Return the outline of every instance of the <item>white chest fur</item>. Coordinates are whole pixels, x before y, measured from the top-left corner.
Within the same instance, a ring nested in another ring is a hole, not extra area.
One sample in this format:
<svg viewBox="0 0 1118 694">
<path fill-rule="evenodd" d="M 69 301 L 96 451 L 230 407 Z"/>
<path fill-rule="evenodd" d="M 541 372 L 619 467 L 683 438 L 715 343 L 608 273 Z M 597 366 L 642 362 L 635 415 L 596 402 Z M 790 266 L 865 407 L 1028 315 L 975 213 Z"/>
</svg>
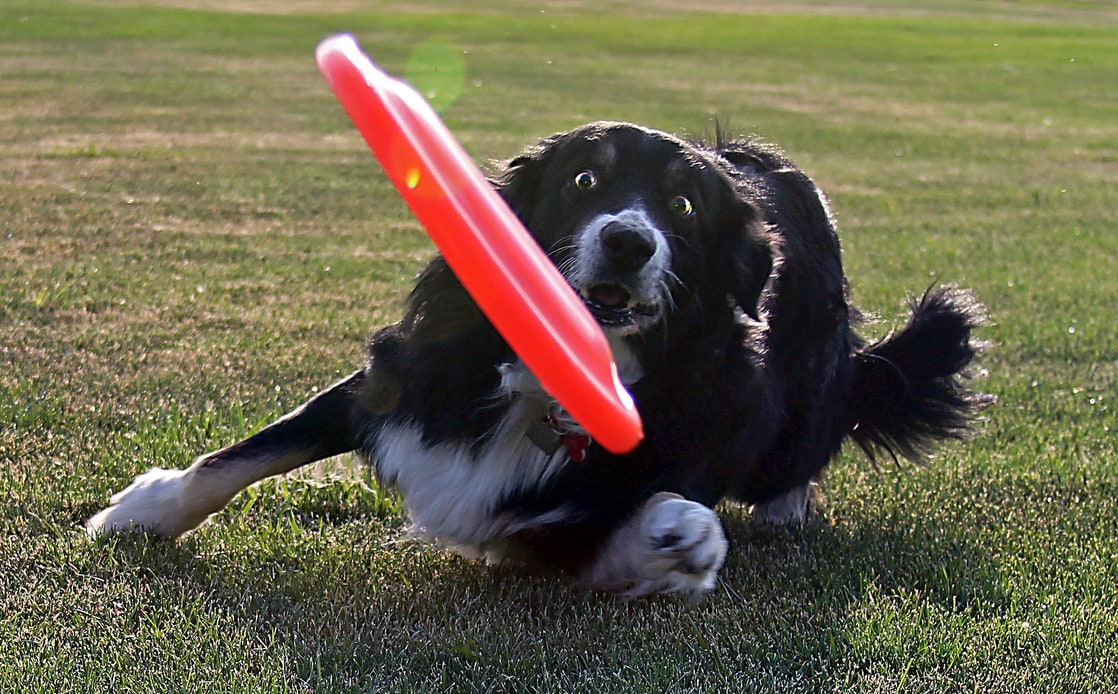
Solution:
<svg viewBox="0 0 1118 694">
<path fill-rule="evenodd" d="M 564 447 L 549 453 L 531 441 L 528 431 L 556 413 L 556 406 L 532 374 L 518 362 L 502 365 L 499 397 L 507 403 L 505 413 L 488 442 L 478 449 L 467 442 L 425 443 L 419 425 L 406 423 L 394 424 L 378 432 L 372 446 L 379 481 L 400 491 L 408 508 L 416 533 L 457 546 L 481 548 L 509 535 L 528 528 L 561 522 L 569 512 L 561 507 L 535 519 L 500 511 L 497 506 L 514 493 L 538 487 L 570 462 Z M 614 350 L 623 382 L 630 383 L 640 378 L 639 364 L 618 339 Z"/>
<path fill-rule="evenodd" d="M 549 410 L 549 400 L 545 394 L 533 392 L 528 383 L 516 383 L 518 374 L 510 369 L 504 380 L 509 388 L 498 397 L 509 398 L 505 413 L 489 441 L 479 449 L 467 442 L 428 443 L 424 441 L 418 425 L 405 423 L 387 427 L 379 433 L 374 447 L 377 475 L 381 482 L 399 490 L 407 506 L 417 533 L 455 545 L 478 546 L 525 528 L 523 519 L 500 513 L 496 506 L 511 494 L 539 485 L 567 462 L 564 449 L 549 453 L 534 445 L 527 435 L 529 427 L 543 421 Z"/>
</svg>

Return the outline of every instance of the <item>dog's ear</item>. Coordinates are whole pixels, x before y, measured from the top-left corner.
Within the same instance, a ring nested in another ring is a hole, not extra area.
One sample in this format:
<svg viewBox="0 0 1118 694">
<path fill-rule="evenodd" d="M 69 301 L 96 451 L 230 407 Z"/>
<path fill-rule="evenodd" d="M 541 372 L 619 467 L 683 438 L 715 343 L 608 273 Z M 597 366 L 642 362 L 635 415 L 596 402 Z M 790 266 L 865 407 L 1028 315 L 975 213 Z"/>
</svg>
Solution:
<svg viewBox="0 0 1118 694">
<path fill-rule="evenodd" d="M 523 220 L 534 202 L 539 199 L 539 189 L 546 167 L 547 158 L 564 138 L 564 134 L 559 134 L 548 138 L 527 149 L 506 163 L 503 172 L 491 182 L 506 202 Z"/>
<path fill-rule="evenodd" d="M 540 157 L 530 153 L 525 153 L 516 157 L 507 163 L 501 175 L 491 181 L 498 192 L 509 206 L 522 218 L 530 201 L 535 199 L 543 167 Z"/>
<path fill-rule="evenodd" d="M 775 239 L 758 219 L 758 215 L 754 207 L 746 201 L 740 201 L 737 219 L 724 230 L 715 266 L 720 268 L 723 281 L 729 295 L 744 313 L 755 320 L 760 320 L 759 306 L 762 293 L 772 272 L 777 251 Z"/>
</svg>

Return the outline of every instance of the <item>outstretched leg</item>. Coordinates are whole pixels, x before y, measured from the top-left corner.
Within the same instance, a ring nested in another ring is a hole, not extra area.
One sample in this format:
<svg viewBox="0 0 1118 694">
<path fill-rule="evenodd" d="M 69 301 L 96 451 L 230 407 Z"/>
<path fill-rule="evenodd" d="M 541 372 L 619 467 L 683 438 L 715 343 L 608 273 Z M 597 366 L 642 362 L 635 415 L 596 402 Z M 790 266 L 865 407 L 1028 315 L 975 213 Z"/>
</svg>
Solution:
<svg viewBox="0 0 1118 694">
<path fill-rule="evenodd" d="M 350 424 L 350 412 L 365 374 L 359 370 L 247 439 L 199 458 L 186 470 L 153 469 L 135 478 L 131 485 L 111 498 L 110 505 L 88 520 L 85 527 L 91 538 L 123 531 L 138 530 L 161 537 L 174 538 L 196 527 L 225 506 L 241 491 L 259 480 L 288 472 L 306 464 L 354 449 Z"/>
</svg>

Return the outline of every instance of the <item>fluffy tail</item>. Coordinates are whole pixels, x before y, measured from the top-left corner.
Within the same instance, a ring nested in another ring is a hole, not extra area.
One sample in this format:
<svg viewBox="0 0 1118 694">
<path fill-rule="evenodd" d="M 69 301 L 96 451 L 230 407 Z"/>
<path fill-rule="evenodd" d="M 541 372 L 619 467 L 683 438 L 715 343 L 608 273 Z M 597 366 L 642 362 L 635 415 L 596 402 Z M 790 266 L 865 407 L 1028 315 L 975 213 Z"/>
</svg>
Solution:
<svg viewBox="0 0 1118 694">
<path fill-rule="evenodd" d="M 985 322 L 985 312 L 969 292 L 951 287 L 928 290 L 920 299 L 910 299 L 910 319 L 905 327 L 860 350 L 856 355 L 856 373 L 853 403 L 855 422 L 851 437 L 873 461 L 880 450 L 912 459 L 921 459 L 942 439 L 966 439 L 977 412 L 996 401 L 993 396 L 969 391 L 961 382 L 967 367 L 985 345 L 972 340 L 972 330 Z"/>
</svg>

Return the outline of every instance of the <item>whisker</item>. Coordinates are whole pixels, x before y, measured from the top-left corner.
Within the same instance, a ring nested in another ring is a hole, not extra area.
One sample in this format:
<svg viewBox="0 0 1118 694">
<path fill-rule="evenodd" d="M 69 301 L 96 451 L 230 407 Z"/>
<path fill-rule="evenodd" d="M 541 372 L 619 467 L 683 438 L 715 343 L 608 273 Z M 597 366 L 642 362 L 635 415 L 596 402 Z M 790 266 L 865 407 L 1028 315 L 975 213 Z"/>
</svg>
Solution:
<svg viewBox="0 0 1118 694">
<path fill-rule="evenodd" d="M 570 280 L 578 274 L 578 258 L 574 256 L 570 256 L 557 265 L 557 267 L 562 275 Z"/>
<path fill-rule="evenodd" d="M 673 233 L 665 233 L 665 238 L 669 240 L 673 239 L 679 242 L 683 248 L 689 248 L 691 244 L 690 240 L 678 234 Z"/>
<path fill-rule="evenodd" d="M 561 238 L 554 243 L 548 251 L 548 255 L 551 255 L 574 250 L 577 248 L 577 243 L 573 235 L 569 235 Z"/>
<path fill-rule="evenodd" d="M 666 320 L 668 314 L 673 313 L 677 310 L 677 306 L 671 285 L 673 281 L 680 286 L 683 286 L 676 274 L 669 270 L 664 272 L 664 277 L 660 280 L 659 285 L 662 303 L 665 310 L 662 313 L 662 320 Z"/>
</svg>

